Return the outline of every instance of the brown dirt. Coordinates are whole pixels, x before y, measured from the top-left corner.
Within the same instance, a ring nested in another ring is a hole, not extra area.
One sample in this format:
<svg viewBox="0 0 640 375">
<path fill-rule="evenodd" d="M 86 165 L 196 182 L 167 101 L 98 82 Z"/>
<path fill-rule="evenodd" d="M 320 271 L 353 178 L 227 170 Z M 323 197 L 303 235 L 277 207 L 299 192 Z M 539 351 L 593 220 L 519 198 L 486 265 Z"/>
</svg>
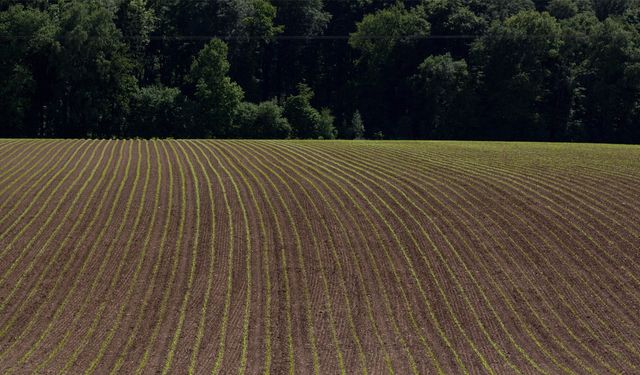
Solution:
<svg viewBox="0 0 640 375">
<path fill-rule="evenodd" d="M 640 373 L 640 246 L 640 148 L 576 145 L 422 142 L 194 141 L 4 141 L 0 142 L 0 198 L 0 373 L 118 372 L 169 373 L 237 373 L 388 373 Z"/>
</svg>

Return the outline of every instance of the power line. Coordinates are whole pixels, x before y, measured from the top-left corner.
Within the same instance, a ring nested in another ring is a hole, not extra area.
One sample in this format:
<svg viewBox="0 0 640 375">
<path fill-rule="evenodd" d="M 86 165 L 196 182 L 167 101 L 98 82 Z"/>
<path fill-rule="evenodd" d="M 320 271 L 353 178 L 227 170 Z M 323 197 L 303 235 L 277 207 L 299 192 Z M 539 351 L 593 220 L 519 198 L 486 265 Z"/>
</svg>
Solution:
<svg viewBox="0 0 640 375">
<path fill-rule="evenodd" d="M 167 40 L 190 41 L 198 41 L 215 39 L 228 40 L 297 40 L 347 40 L 351 39 L 368 40 L 402 39 L 417 40 L 446 39 L 476 39 L 482 35 L 409 35 L 405 36 L 385 35 L 359 35 L 355 36 L 345 35 L 318 35 L 314 36 L 300 35 L 280 35 L 271 37 L 257 36 L 210 35 L 152 35 L 147 38 L 151 40 Z M 27 40 L 35 38 L 37 36 L 25 35 L 0 35 L 0 39 L 7 40 Z M 121 36 L 122 39 L 142 39 L 132 36 Z M 88 36 L 87 39 L 98 39 L 98 36 Z M 63 36 L 59 36 L 54 39 L 67 39 Z"/>
</svg>

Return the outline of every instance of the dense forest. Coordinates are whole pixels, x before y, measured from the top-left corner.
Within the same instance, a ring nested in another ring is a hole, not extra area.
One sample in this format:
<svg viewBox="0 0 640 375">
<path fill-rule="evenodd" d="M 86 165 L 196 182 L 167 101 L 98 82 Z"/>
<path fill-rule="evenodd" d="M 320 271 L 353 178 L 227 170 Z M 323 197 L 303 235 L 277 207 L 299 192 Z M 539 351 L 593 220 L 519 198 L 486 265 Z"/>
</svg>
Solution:
<svg viewBox="0 0 640 375">
<path fill-rule="evenodd" d="M 0 0 L 0 137 L 138 137 L 468 139 L 611 142 L 640 143 L 640 3 L 633 0 L 185 0 Z"/>
</svg>

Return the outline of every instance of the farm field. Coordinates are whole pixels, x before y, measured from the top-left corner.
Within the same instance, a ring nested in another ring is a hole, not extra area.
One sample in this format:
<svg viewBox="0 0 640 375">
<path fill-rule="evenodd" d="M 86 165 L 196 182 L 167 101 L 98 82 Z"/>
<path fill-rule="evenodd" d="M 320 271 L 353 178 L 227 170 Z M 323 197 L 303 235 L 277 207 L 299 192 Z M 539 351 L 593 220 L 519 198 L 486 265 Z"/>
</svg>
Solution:
<svg viewBox="0 0 640 375">
<path fill-rule="evenodd" d="M 640 373 L 640 146 L 460 142 L 0 140 L 0 373 L 294 373 L 398 373 L 579 374 Z"/>
</svg>

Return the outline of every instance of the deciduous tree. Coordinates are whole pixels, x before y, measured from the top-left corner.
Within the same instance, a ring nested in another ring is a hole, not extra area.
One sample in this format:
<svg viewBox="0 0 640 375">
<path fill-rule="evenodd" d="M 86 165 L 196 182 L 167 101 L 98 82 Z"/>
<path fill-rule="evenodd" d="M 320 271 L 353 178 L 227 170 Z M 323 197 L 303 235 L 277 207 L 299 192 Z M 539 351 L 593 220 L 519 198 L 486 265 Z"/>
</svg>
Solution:
<svg viewBox="0 0 640 375">
<path fill-rule="evenodd" d="M 195 87 L 194 96 L 195 104 L 193 118 L 193 131 L 194 135 L 209 137 L 224 137 L 233 133 L 232 122 L 236 111 L 243 97 L 243 92 L 239 85 L 232 81 L 228 75 L 229 65 L 227 58 L 228 47 L 224 42 L 218 39 L 213 39 L 201 50 L 191 67 L 190 80 Z"/>
</svg>

